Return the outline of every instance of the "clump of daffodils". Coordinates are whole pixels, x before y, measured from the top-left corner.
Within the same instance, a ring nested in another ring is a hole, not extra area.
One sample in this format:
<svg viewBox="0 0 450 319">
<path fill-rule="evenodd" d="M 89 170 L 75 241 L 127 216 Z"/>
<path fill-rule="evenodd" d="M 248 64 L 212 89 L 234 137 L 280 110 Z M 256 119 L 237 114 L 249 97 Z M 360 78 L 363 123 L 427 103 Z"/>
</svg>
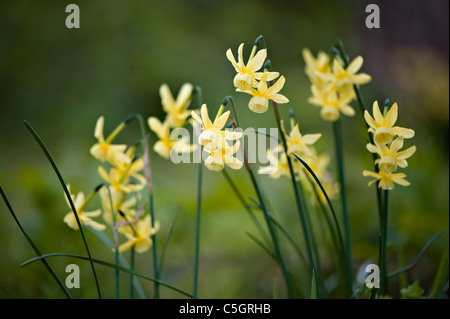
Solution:
<svg viewBox="0 0 450 319">
<path fill-rule="evenodd" d="M 320 115 L 324 120 L 332 122 L 339 120 L 341 113 L 347 116 L 353 116 L 355 113 L 354 109 L 350 106 L 350 102 L 357 98 L 352 86 L 365 84 L 371 81 L 370 75 L 363 73 L 357 73 L 363 64 L 363 58 L 358 55 L 345 69 L 342 61 L 337 58 L 332 59 L 329 55 L 322 51 L 319 52 L 317 58 L 313 56 L 309 49 L 303 49 L 303 57 L 305 61 L 305 72 L 308 76 L 311 82 L 311 87 L 312 95 L 308 100 L 308 102 L 321 108 Z"/>
<path fill-rule="evenodd" d="M 141 172 L 144 167 L 143 154 L 137 154 L 136 145 L 113 144 L 114 140 L 127 124 L 124 122 L 120 123 L 116 129 L 105 139 L 103 134 L 104 126 L 104 117 L 102 116 L 97 120 L 94 135 L 98 142 L 90 148 L 91 155 L 102 163 L 98 168 L 98 172 L 104 183 L 95 189 L 86 199 L 82 191 L 75 196 L 71 195 L 81 224 L 102 231 L 108 226 L 112 228 L 116 235 L 121 232 L 127 240 L 119 246 L 117 241 L 120 253 L 134 246 L 139 253 L 150 249 L 152 241 L 150 236 L 156 233 L 158 222 L 152 228 L 149 214 L 142 216 L 136 213 L 140 197 L 140 192 L 147 184 L 147 179 Z M 84 210 L 97 192 L 100 194 L 101 208 L 90 212 Z M 64 222 L 73 229 L 78 230 L 78 223 L 73 212 L 69 212 L 64 218 Z M 105 225 L 92 219 L 102 215 Z"/>
<path fill-rule="evenodd" d="M 226 51 L 226 56 L 230 62 L 231 62 L 237 73 L 233 81 L 236 91 L 246 93 L 252 95 L 249 104 L 249 109 L 256 113 L 264 113 L 267 111 L 269 104 L 269 99 L 279 104 L 288 103 L 289 101 L 285 96 L 279 93 L 285 84 L 285 80 L 284 76 L 279 76 L 279 72 L 270 72 L 265 69 L 261 72 L 267 57 L 267 49 L 261 49 L 256 53 L 257 46 L 255 44 L 246 65 L 244 62 L 243 53 L 243 48 L 244 44 L 242 43 L 238 49 L 238 61 L 236 61 L 230 48 Z M 271 86 L 271 82 L 277 78 L 279 79 Z"/>
<path fill-rule="evenodd" d="M 398 115 L 398 106 L 395 102 L 390 109 L 385 108 L 384 115 L 380 110 L 377 100 L 373 104 L 373 112 L 372 117 L 367 110 L 365 112 L 364 117 L 369 127 L 368 131 L 372 133 L 374 144 L 367 144 L 367 149 L 372 153 L 376 154 L 377 158 L 374 163 L 378 169 L 376 172 L 364 170 L 363 175 L 375 178 L 369 182 L 369 186 L 378 181 L 378 187 L 386 190 L 390 190 L 394 188 L 394 183 L 404 186 L 408 186 L 411 184 L 405 178 L 407 174 L 401 173 L 397 173 L 398 168 L 404 168 L 408 166 L 407 159 L 415 153 L 416 147 L 412 146 L 405 150 L 400 151 L 404 143 L 404 139 L 408 139 L 413 137 L 415 133 L 413 130 L 396 126 L 394 126 Z"/>
</svg>

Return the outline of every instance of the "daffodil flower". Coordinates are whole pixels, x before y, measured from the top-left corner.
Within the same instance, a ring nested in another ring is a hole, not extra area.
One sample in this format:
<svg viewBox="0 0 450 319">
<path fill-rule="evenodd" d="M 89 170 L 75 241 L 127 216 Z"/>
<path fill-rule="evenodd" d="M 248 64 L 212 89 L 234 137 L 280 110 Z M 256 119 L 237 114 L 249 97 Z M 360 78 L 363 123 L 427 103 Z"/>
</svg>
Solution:
<svg viewBox="0 0 450 319">
<path fill-rule="evenodd" d="M 98 217 L 101 213 L 100 209 L 94 211 L 88 212 L 84 211 L 87 204 L 84 193 L 80 191 L 76 196 L 70 195 L 78 215 L 80 221 L 82 225 L 90 226 L 97 230 L 103 231 L 106 227 L 106 226 L 93 220 L 92 217 Z M 64 218 L 64 222 L 71 228 L 75 230 L 79 230 L 78 224 L 75 215 L 73 211 L 67 213 Z M 69 200 L 65 197 L 67 205 L 71 208 Z M 67 185 L 69 192 L 70 194 L 70 185 Z"/>
<path fill-rule="evenodd" d="M 237 170 L 241 168 L 244 164 L 239 159 L 233 156 L 239 148 L 241 142 L 237 141 L 230 147 L 227 142 L 223 140 L 224 145 L 221 147 L 217 147 L 209 153 L 210 154 L 205 161 L 205 165 L 209 170 L 218 171 L 222 171 L 226 165 L 233 169 Z"/>
<path fill-rule="evenodd" d="M 125 234 L 127 241 L 118 247 L 119 252 L 121 253 L 130 249 L 134 246 L 136 253 L 143 253 L 147 251 L 152 245 L 152 240 L 150 237 L 155 234 L 156 234 L 159 229 L 159 222 L 155 222 L 155 227 L 151 227 L 151 218 L 149 214 L 147 216 L 137 221 L 135 226 L 125 226 L 121 227 L 124 231 L 121 232 Z"/>
<path fill-rule="evenodd" d="M 392 190 L 394 187 L 394 183 L 404 186 L 409 186 L 410 184 L 409 182 L 405 180 L 406 174 L 402 173 L 390 173 L 383 171 L 380 170 L 378 173 L 370 171 L 364 170 L 363 172 L 363 176 L 367 176 L 375 178 L 371 181 L 370 181 L 368 185 L 370 186 L 374 183 L 378 181 L 379 181 L 378 187 L 383 189 L 386 190 Z"/>
<path fill-rule="evenodd" d="M 220 115 L 220 110 L 213 123 L 209 117 L 206 103 L 201 106 L 201 117 L 199 116 L 193 111 L 191 113 L 192 118 L 199 123 L 202 127 L 202 132 L 198 138 L 198 143 L 204 146 L 204 149 L 209 152 L 213 151 L 217 146 L 223 145 L 224 140 L 236 140 L 242 136 L 242 132 L 222 131 L 228 120 L 229 115 L 231 111 L 227 111 Z"/>
<path fill-rule="evenodd" d="M 148 124 L 151 129 L 155 132 L 159 139 L 155 144 L 153 148 L 155 152 L 165 159 L 169 159 L 172 149 L 177 152 L 182 153 L 192 151 L 193 147 L 187 142 L 189 142 L 187 138 L 183 138 L 176 140 L 171 139 L 170 127 L 169 123 L 167 119 L 162 123 L 155 117 L 150 117 L 148 120 Z"/>
<path fill-rule="evenodd" d="M 167 114 L 166 120 L 169 126 L 173 128 L 177 127 L 181 127 L 185 124 L 186 120 L 190 113 L 190 111 L 186 110 L 189 105 L 191 101 L 193 86 L 189 83 L 185 83 L 181 88 L 176 99 L 175 100 L 167 84 L 162 84 L 159 91 L 163 107 L 163 109 Z"/>
<path fill-rule="evenodd" d="M 107 161 L 112 162 L 129 162 L 129 159 L 125 156 L 124 152 L 128 146 L 123 144 L 117 145 L 110 144 L 114 138 L 120 131 L 124 127 L 125 123 L 121 123 L 111 135 L 105 140 L 103 132 L 104 124 L 104 117 L 100 116 L 97 121 L 95 129 L 94 136 L 97 138 L 98 142 L 91 147 L 90 152 L 95 158 L 103 162 Z"/>
<path fill-rule="evenodd" d="M 266 155 L 269 161 L 269 166 L 262 167 L 258 170 L 258 174 L 268 174 L 272 179 L 277 179 L 283 176 L 290 177 L 290 171 L 288 162 L 286 154 L 283 150 L 283 146 L 279 145 L 273 149 L 268 149 Z"/>
<path fill-rule="evenodd" d="M 267 49 L 263 49 L 258 51 L 254 57 L 248 61 L 247 65 L 245 65 L 243 57 L 243 50 L 244 42 L 238 47 L 238 59 L 237 63 L 230 48 L 226 53 L 227 59 L 231 62 L 237 73 L 233 81 L 235 87 L 243 91 L 249 90 L 253 87 L 257 87 L 257 80 L 261 79 L 263 72 L 256 72 L 261 69 L 266 59 L 267 55 Z M 268 77 L 269 81 L 273 80 L 279 76 L 279 72 L 269 72 Z"/>
<path fill-rule="evenodd" d="M 257 89 L 252 88 L 246 91 L 238 89 L 236 91 L 247 93 L 253 96 L 249 102 L 249 106 L 250 110 L 256 113 L 263 113 L 267 111 L 270 99 L 277 103 L 282 104 L 290 102 L 284 95 L 278 93 L 283 87 L 285 83 L 285 79 L 282 75 L 272 86 L 268 87 L 267 84 L 269 74 L 266 71 L 262 76 L 258 84 Z"/>
<path fill-rule="evenodd" d="M 330 90 L 332 91 L 320 90 L 316 85 L 312 85 L 311 89 L 313 94 L 308 100 L 308 102 L 314 105 L 321 107 L 320 115 L 324 120 L 333 122 L 339 120 L 341 113 L 348 116 L 354 116 L 355 112 L 353 108 L 348 104 L 352 101 L 353 97 L 349 95 L 343 95 L 345 96 L 338 95 L 336 91 Z"/>
<path fill-rule="evenodd" d="M 108 225 L 113 225 L 113 217 L 112 212 L 115 212 L 117 215 L 115 220 L 123 219 L 120 214 L 117 214 L 119 210 L 129 218 L 133 219 L 136 213 L 135 208 L 138 200 L 138 196 L 132 196 L 127 199 L 127 194 L 121 191 L 119 192 L 114 189 L 116 188 L 110 188 L 111 198 L 107 188 L 103 187 L 100 191 L 100 195 L 101 203 L 103 211 L 103 218 Z M 112 204 L 113 207 L 111 207 L 111 200 Z"/>
<path fill-rule="evenodd" d="M 379 169 L 387 173 L 391 173 L 397 170 L 397 166 L 403 168 L 408 166 L 406 159 L 410 157 L 414 154 L 416 150 L 416 146 L 413 146 L 403 151 L 397 152 L 403 147 L 404 139 L 401 135 L 395 139 L 390 145 L 389 147 L 384 144 L 367 144 L 367 148 L 370 152 L 378 154 L 381 157 L 374 162 L 379 165 Z"/>
<path fill-rule="evenodd" d="M 375 143 L 380 144 L 386 144 L 391 143 L 395 135 L 401 136 L 405 138 L 412 138 L 415 134 L 414 130 L 400 127 L 394 125 L 397 120 L 398 112 L 398 106 L 395 102 L 384 117 L 381 112 L 377 100 L 373 104 L 373 118 L 366 109 L 364 113 L 364 117 L 369 127 L 368 131 L 372 133 Z"/>
<path fill-rule="evenodd" d="M 111 168 L 109 174 L 102 166 L 98 166 L 98 171 L 99 175 L 107 182 L 118 192 L 122 191 L 126 193 L 135 192 L 142 190 L 146 184 L 146 178 L 139 174 L 134 174 L 133 177 L 137 179 L 139 183 L 137 184 L 133 184 L 129 183 L 129 175 L 125 173 L 125 175 L 115 168 Z"/>
<path fill-rule="evenodd" d="M 314 58 L 310 50 L 305 48 L 302 52 L 305 63 L 305 72 L 309 77 L 311 82 L 321 87 L 324 81 L 320 75 L 317 75 L 317 73 L 322 74 L 328 74 L 331 72 L 330 63 L 330 57 L 324 51 L 319 51 L 317 58 Z"/>
<path fill-rule="evenodd" d="M 310 157 L 314 157 L 312 152 L 307 145 L 312 145 L 321 137 L 321 133 L 315 134 L 309 134 L 303 135 L 300 133 L 298 123 L 293 127 L 289 135 L 286 134 L 284 127 L 283 120 L 281 123 L 283 132 L 286 137 L 286 141 L 288 150 L 288 154 L 294 153 L 301 157 L 307 156 Z"/>
<path fill-rule="evenodd" d="M 367 74 L 363 73 L 356 74 L 362 66 L 363 62 L 363 58 L 360 56 L 358 56 L 344 69 L 336 58 L 333 60 L 332 69 L 332 73 L 328 74 L 321 73 L 323 74 L 315 73 L 319 76 L 330 81 L 330 90 L 337 90 L 342 87 L 346 87 L 351 89 L 351 85 L 360 85 L 365 84 L 371 81 L 371 76 Z"/>
</svg>

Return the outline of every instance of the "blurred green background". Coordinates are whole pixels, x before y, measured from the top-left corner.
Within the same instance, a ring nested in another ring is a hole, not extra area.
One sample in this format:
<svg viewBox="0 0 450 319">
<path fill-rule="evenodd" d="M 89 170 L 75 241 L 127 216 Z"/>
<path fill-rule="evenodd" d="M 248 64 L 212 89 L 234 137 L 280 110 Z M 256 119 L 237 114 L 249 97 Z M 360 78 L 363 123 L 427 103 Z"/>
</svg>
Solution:
<svg viewBox="0 0 450 319">
<path fill-rule="evenodd" d="M 246 57 L 256 36 L 264 34 L 274 69 L 286 77 L 286 84 L 282 92 L 291 102 L 279 107 L 286 119 L 288 107 L 293 109 L 304 133 L 324 133 L 316 147 L 333 156 L 334 150 L 331 126 L 320 119 L 319 109 L 306 103 L 310 93 L 310 84 L 303 70 L 302 48 L 309 47 L 315 55 L 319 49 L 328 51 L 338 38 L 342 39 L 349 57 L 364 56 L 362 71 L 372 75 L 373 81 L 361 89 L 368 108 L 375 99 L 381 103 L 387 98 L 399 104 L 399 125 L 415 129 L 416 136 L 404 146 L 417 145 L 417 151 L 404 171 L 412 184 L 409 188 L 396 187 L 390 197 L 389 242 L 389 271 L 411 262 L 432 235 L 441 230 L 446 232 L 429 249 L 416 268 L 404 278 L 409 285 L 418 279 L 427 293 L 431 287 L 448 237 L 449 196 L 448 143 L 449 106 L 448 41 L 448 1 L 272 1 L 143 1 L 75 1 L 81 11 L 81 29 L 67 29 L 65 25 L 67 1 L 20 1 L 0 1 L 0 182 L 21 222 L 43 253 L 56 252 L 85 253 L 79 233 L 67 228 L 62 219 L 68 210 L 58 181 L 50 165 L 23 123 L 26 119 L 45 141 L 66 180 L 74 191 L 89 192 L 102 181 L 97 173 L 98 162 L 89 155 L 89 148 L 95 141 L 93 133 L 96 120 L 101 115 L 106 116 L 105 132 L 109 132 L 130 113 L 163 118 L 158 88 L 167 82 L 175 94 L 185 81 L 202 87 L 204 100 L 213 114 L 225 96 L 232 95 L 239 106 L 242 127 L 276 127 L 272 114 L 255 115 L 247 109 L 248 96 L 234 92 L 233 83 L 234 71 L 224 54 L 229 47 L 235 54 L 240 43 L 244 42 Z M 211 298 L 272 298 L 275 290 L 279 297 L 284 297 L 283 280 L 278 268 L 268 255 L 247 236 L 246 232 L 256 233 L 253 225 L 222 175 L 205 170 L 202 216 L 199 296 Z M 159 246 L 179 205 L 183 207 L 168 248 L 162 279 L 188 291 L 192 288 L 196 179 L 197 165 L 186 164 L 175 165 L 152 153 L 156 216 L 161 224 Z M 371 156 L 365 149 L 365 132 L 358 106 L 355 102 L 356 117 L 343 119 L 355 273 L 364 262 L 378 259 L 378 220 L 374 188 L 367 188 L 368 180 L 361 175 L 362 169 L 372 169 Z M 40 262 L 21 269 L 18 265 L 35 256 L 2 201 L 0 208 L 0 298 L 64 298 L 63 294 Z M 300 242 L 302 237 L 290 182 L 286 179 L 273 180 L 261 175 L 261 181 L 273 211 Z M 63 257 L 51 260 L 51 264 L 63 279 L 66 264 L 77 263 L 81 268 L 81 288 L 71 292 L 76 298 L 96 298 L 96 291 L 88 263 Z M 365 6 L 370 3 L 380 4 L 381 29 L 367 29 Z M 113 271 L 97 266 L 105 297 L 113 297 Z M 113 262 L 113 256 L 96 238 L 87 234 L 93 256 Z M 247 173 L 231 172 L 245 196 L 254 196 Z M 288 260 L 302 287 L 309 287 L 309 274 L 302 274 L 296 258 L 289 255 Z M 139 136 L 138 125 L 130 125 L 119 138 L 119 142 L 133 143 Z M 151 252 L 137 257 L 137 270 L 151 274 Z M 398 297 L 402 283 L 393 279 L 390 294 Z M 179 294 L 163 289 L 162 298 L 180 298 Z M 150 295 L 152 284 L 142 281 L 145 290 Z M 126 288 L 127 277 L 122 274 L 122 281 Z M 128 289 L 124 288 L 121 296 L 126 298 Z"/>
</svg>

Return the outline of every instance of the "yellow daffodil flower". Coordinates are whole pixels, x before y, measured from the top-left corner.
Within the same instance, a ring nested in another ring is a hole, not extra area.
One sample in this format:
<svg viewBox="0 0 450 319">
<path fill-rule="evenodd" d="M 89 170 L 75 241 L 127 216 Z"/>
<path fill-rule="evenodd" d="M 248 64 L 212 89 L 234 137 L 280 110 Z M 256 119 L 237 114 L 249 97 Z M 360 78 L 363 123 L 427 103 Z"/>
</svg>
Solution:
<svg viewBox="0 0 450 319">
<path fill-rule="evenodd" d="M 384 117 L 381 112 L 377 100 L 373 104 L 373 118 L 366 109 L 364 113 L 364 117 L 367 123 L 371 127 L 367 130 L 372 133 L 375 143 L 380 144 L 386 144 L 391 143 L 395 135 L 401 136 L 405 138 L 412 138 L 415 134 L 414 130 L 395 126 L 394 125 L 397 120 L 398 112 L 398 106 L 395 102 Z"/>
<path fill-rule="evenodd" d="M 150 117 L 148 120 L 148 124 L 151 130 L 155 132 L 159 139 L 154 145 L 153 150 L 162 157 L 169 160 L 172 149 L 177 152 L 181 153 L 188 152 L 193 150 L 193 146 L 189 145 L 187 138 L 183 138 L 176 140 L 171 140 L 170 127 L 169 123 L 167 119 L 162 123 L 156 117 Z"/>
<path fill-rule="evenodd" d="M 263 73 L 257 71 L 261 69 L 266 59 L 267 55 L 267 49 L 263 49 L 258 51 L 255 56 L 248 61 L 247 65 L 244 64 L 243 53 L 244 42 L 238 47 L 238 59 L 237 63 L 230 48 L 227 50 L 226 55 L 227 59 L 231 62 L 237 73 L 233 81 L 235 87 L 243 91 L 249 90 L 253 87 L 257 87 L 257 82 L 261 77 Z M 268 77 L 269 81 L 273 80 L 279 76 L 279 72 L 269 72 Z"/>
<path fill-rule="evenodd" d="M 177 127 L 181 127 L 185 125 L 186 120 L 190 113 L 187 109 L 191 101 L 193 86 L 189 83 L 185 83 L 181 88 L 176 99 L 175 100 L 167 84 L 162 84 L 159 91 L 163 107 L 163 109 L 167 114 L 166 120 L 169 126 L 173 128 Z"/>
<path fill-rule="evenodd" d="M 103 231 L 106 227 L 106 226 L 93 220 L 92 217 L 98 217 L 101 213 L 100 209 L 93 211 L 89 212 L 83 211 L 87 205 L 84 194 L 83 192 L 79 192 L 76 196 L 70 195 L 78 215 L 80 221 L 82 225 L 90 226 L 97 230 Z M 69 227 L 75 230 L 79 230 L 78 224 L 75 215 L 73 211 L 66 214 L 63 220 Z M 71 208 L 69 201 L 65 196 L 67 205 Z M 70 185 L 67 185 L 69 192 L 70 194 Z"/>
<path fill-rule="evenodd" d="M 210 154 L 205 161 L 205 165 L 209 170 L 218 171 L 222 171 L 226 165 L 233 169 L 237 170 L 241 168 L 244 164 L 239 159 L 233 156 L 239 148 L 241 142 L 237 141 L 230 147 L 224 139 L 222 147 L 217 147 L 209 153 Z"/>
<path fill-rule="evenodd" d="M 103 212 L 103 218 L 106 222 L 108 224 L 112 226 L 113 224 L 113 217 L 112 212 L 114 211 L 116 214 L 116 220 L 124 220 L 118 212 L 119 210 L 125 214 L 129 219 L 133 219 L 136 213 L 136 209 L 135 208 L 138 200 L 138 196 L 132 196 L 127 199 L 127 194 L 123 192 L 117 192 L 114 188 L 110 188 L 111 196 L 110 199 L 109 193 L 107 188 L 103 187 L 100 191 L 100 195 Z M 111 210 L 111 199 L 113 205 Z M 139 193 L 136 194 L 139 195 Z"/>
<path fill-rule="evenodd" d="M 283 149 L 281 144 L 276 147 L 272 149 L 267 149 L 267 157 L 269 161 L 269 166 L 262 167 L 258 170 L 258 174 L 268 174 L 272 179 L 277 179 L 283 176 L 290 177 L 290 171 L 288 162 L 286 154 Z"/>
<path fill-rule="evenodd" d="M 282 129 L 283 132 L 286 137 L 286 141 L 289 155 L 294 158 L 294 156 L 290 154 L 294 153 L 303 158 L 304 156 L 310 157 L 314 157 L 312 152 L 307 145 L 312 145 L 321 137 L 321 133 L 315 134 L 310 134 L 302 135 L 299 130 L 299 126 L 298 123 L 293 127 L 289 135 L 286 134 L 284 127 L 283 121 L 281 121 Z"/>
<path fill-rule="evenodd" d="M 362 66 L 363 62 L 363 58 L 360 56 L 358 56 L 348 65 L 346 69 L 343 68 L 337 59 L 333 60 L 332 68 L 332 72 L 329 74 L 322 74 L 316 73 L 321 77 L 330 81 L 330 90 L 337 90 L 342 87 L 351 88 L 351 85 L 360 85 L 365 84 L 371 81 L 371 76 L 367 74 L 363 73 L 356 74 Z"/>
<path fill-rule="evenodd" d="M 249 106 L 250 110 L 256 113 L 263 113 L 267 111 L 270 99 L 280 104 L 288 103 L 290 101 L 283 95 L 278 93 L 283 87 L 285 83 L 285 79 L 283 75 L 270 87 L 267 86 L 268 77 L 269 73 L 264 73 L 261 78 L 258 84 L 257 89 L 252 88 L 249 90 L 245 91 L 238 89 L 236 91 L 247 93 L 253 96 L 249 102 Z"/>
<path fill-rule="evenodd" d="M 133 177 L 137 179 L 139 183 L 137 184 L 133 184 L 129 183 L 130 175 L 121 173 L 118 169 L 112 168 L 111 167 L 109 175 L 107 172 L 102 166 L 98 166 L 98 171 L 99 175 L 115 189 L 115 191 L 120 192 L 122 191 L 126 193 L 135 192 L 142 190 L 146 184 L 146 178 L 138 173 L 134 174 Z"/>
<path fill-rule="evenodd" d="M 343 95 L 345 96 L 338 95 L 336 91 L 326 91 L 320 90 L 316 85 L 312 85 L 311 89 L 313 94 L 308 100 L 308 102 L 314 105 L 321 107 L 320 115 L 324 120 L 333 122 L 339 120 L 341 113 L 348 116 L 354 116 L 355 112 L 353 108 L 348 104 L 352 101 L 353 97 L 349 95 Z"/>
<path fill-rule="evenodd" d="M 385 190 L 392 190 L 394 187 L 394 183 L 396 183 L 403 186 L 409 186 L 410 184 L 409 182 L 405 180 L 406 174 L 402 173 L 391 173 L 385 172 L 380 170 L 378 173 L 370 171 L 364 170 L 363 172 L 363 176 L 367 176 L 372 177 L 375 179 L 371 181 L 370 181 L 368 185 L 370 186 L 374 183 L 378 181 L 379 181 L 379 188 L 381 188 Z"/>
<path fill-rule="evenodd" d="M 112 162 L 112 161 L 119 162 L 129 162 L 129 160 L 124 154 L 125 149 L 126 151 L 127 146 L 122 144 L 120 145 L 112 145 L 111 143 L 117 134 L 122 130 L 125 125 L 124 123 L 121 123 L 109 137 L 105 140 L 103 135 L 104 121 L 104 117 L 100 116 L 96 124 L 94 135 L 99 142 L 91 147 L 90 152 L 95 158 L 103 162 L 107 161 Z"/>
<path fill-rule="evenodd" d="M 416 150 L 416 146 L 413 146 L 403 151 L 397 152 L 403 147 L 404 139 L 401 135 L 395 139 L 390 145 L 389 147 L 384 144 L 367 144 L 367 148 L 370 152 L 378 154 L 381 157 L 374 162 L 379 165 L 379 169 L 387 173 L 391 173 L 397 170 L 397 166 L 404 168 L 408 165 L 406 159 L 410 157 L 414 154 Z"/>
<path fill-rule="evenodd" d="M 147 216 L 137 221 L 135 226 L 125 226 L 121 227 L 123 232 L 127 238 L 127 241 L 119 246 L 119 252 L 121 253 L 134 247 L 137 253 L 143 253 L 147 251 L 152 245 L 152 240 L 150 237 L 155 234 L 156 234 L 159 229 L 159 222 L 155 222 L 155 226 L 153 229 L 151 226 L 151 218 L 149 214 Z"/>
<path fill-rule="evenodd" d="M 224 144 L 224 140 L 236 140 L 242 136 L 242 132 L 222 131 L 228 120 L 229 115 L 230 111 L 220 114 L 220 109 L 213 123 L 209 117 L 206 103 L 201 106 L 201 117 L 193 111 L 191 113 L 192 118 L 199 123 L 202 127 L 202 132 L 199 136 L 198 141 L 199 144 L 204 146 L 204 149 L 209 152 L 213 151 L 217 147 Z"/>
<path fill-rule="evenodd" d="M 328 74 L 331 72 L 330 63 L 330 57 L 324 51 L 319 51 L 317 58 L 314 58 L 310 50 L 305 48 L 302 52 L 305 63 L 305 72 L 308 76 L 311 82 L 321 88 L 323 84 L 323 80 L 320 74 Z"/>
</svg>

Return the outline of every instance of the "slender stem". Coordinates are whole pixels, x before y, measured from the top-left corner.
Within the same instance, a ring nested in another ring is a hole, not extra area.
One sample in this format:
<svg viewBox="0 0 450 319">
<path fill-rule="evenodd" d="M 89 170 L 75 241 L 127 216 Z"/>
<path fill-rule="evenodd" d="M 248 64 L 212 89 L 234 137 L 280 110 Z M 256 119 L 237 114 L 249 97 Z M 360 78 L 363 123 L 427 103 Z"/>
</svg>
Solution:
<svg viewBox="0 0 450 319">
<path fill-rule="evenodd" d="M 341 201 L 343 225 L 344 225 L 344 244 L 348 275 L 350 281 L 350 286 L 353 293 L 353 289 L 352 278 L 353 278 L 352 265 L 351 238 L 350 227 L 348 212 L 347 195 L 347 189 L 345 172 L 344 165 L 344 161 L 343 142 L 342 133 L 341 118 L 337 121 L 333 122 L 333 128 L 335 141 L 336 157 L 338 169 L 338 177 L 340 188 Z"/>
<path fill-rule="evenodd" d="M 338 221 L 336 212 L 327 193 L 326 192 L 322 184 L 316 175 L 306 162 L 296 154 L 294 152 L 293 154 L 301 163 L 311 175 L 320 189 L 326 200 L 332 214 L 333 220 L 336 227 L 337 233 L 337 237 L 339 241 L 340 247 L 342 247 L 342 251 L 344 254 L 344 247 L 343 236 Z M 348 278 L 346 278 L 346 282 L 347 284 L 351 284 L 351 280 Z M 343 263 L 341 264 L 346 264 L 346 259 L 345 257 Z M 348 276 L 348 271 L 347 270 L 344 274 Z M 348 287 L 349 293 L 352 287 Z M 341 256 L 341 254 L 338 255 Z"/>
<path fill-rule="evenodd" d="M 281 252 L 279 245 L 277 236 L 272 224 L 266 205 L 259 186 L 257 182 L 253 172 L 250 166 L 248 166 L 247 170 L 250 176 L 252 183 L 254 187 L 264 215 L 274 246 L 275 252 L 279 262 L 282 269 L 283 275 L 285 279 L 288 291 L 289 297 L 291 298 L 295 298 L 296 294 L 292 285 L 288 271 L 283 258 Z"/>
<path fill-rule="evenodd" d="M 252 183 L 257 194 L 261 209 L 263 212 L 264 216 L 274 247 L 275 253 L 283 273 L 284 279 L 285 279 L 289 297 L 294 299 L 297 295 L 291 282 L 290 276 L 284 261 L 279 245 L 275 230 L 274 230 L 270 216 L 265 203 L 263 196 L 252 169 L 248 162 L 245 150 L 244 151 L 244 164 L 250 176 Z M 237 113 L 233 99 L 230 97 L 227 99 L 232 102 L 232 106 L 234 114 L 235 128 L 236 129 L 240 127 L 239 125 Z"/>
<path fill-rule="evenodd" d="M 135 247 L 133 246 L 130 251 L 130 270 L 133 271 L 134 271 L 135 257 Z M 133 273 L 130 273 L 130 299 L 134 299 L 134 277 Z"/>
<path fill-rule="evenodd" d="M 201 212 L 202 190 L 202 171 L 203 166 L 202 159 L 202 149 L 203 148 L 199 147 L 197 155 L 199 160 L 198 161 L 197 188 L 198 186 L 197 195 L 196 220 L 195 223 L 195 241 L 194 264 L 193 293 L 192 294 L 194 299 L 198 299 L 198 284 L 199 262 L 200 238 L 200 226 Z M 197 86 L 193 90 L 193 95 L 195 98 L 194 105 L 201 106 L 203 102 L 202 97 L 202 92 L 201 87 Z M 200 136 L 200 132 L 201 128 L 197 125 L 194 129 L 194 133 L 196 140 Z"/>
<path fill-rule="evenodd" d="M 263 237 L 266 242 L 268 241 L 266 234 L 263 229 L 260 223 L 253 212 L 249 207 L 241 193 L 234 182 L 231 178 L 226 169 L 223 169 L 222 172 L 226 179 L 246 211 L 249 215 Z"/>
<path fill-rule="evenodd" d="M 193 294 L 195 300 L 198 294 L 198 276 L 199 262 L 200 228 L 201 205 L 202 183 L 202 172 L 203 164 L 199 162 L 198 167 L 198 184 L 197 203 L 196 218 L 195 245 L 195 249 L 194 272 L 194 279 Z"/>
<path fill-rule="evenodd" d="M 388 198 L 389 190 L 384 190 L 383 195 L 383 206 L 381 220 L 380 246 L 380 262 L 379 260 L 380 268 L 380 292 L 381 296 L 386 295 L 387 291 L 387 267 L 386 262 L 387 240 L 387 234 L 388 212 Z"/>
<path fill-rule="evenodd" d="M 143 148 L 144 160 L 145 173 L 147 180 L 147 186 L 149 197 L 149 208 L 150 212 L 151 224 L 152 230 L 155 226 L 154 198 L 153 195 L 153 187 L 151 170 L 150 159 L 148 144 L 148 137 L 146 134 L 146 127 L 143 118 L 141 114 L 135 114 L 134 117 L 138 120 L 140 129 L 141 137 L 141 144 Z M 155 232 L 151 237 L 152 239 L 152 249 L 153 269 L 155 278 L 159 279 L 160 273 L 158 266 L 157 241 L 157 237 Z M 155 281 L 154 284 L 154 299 L 160 299 L 159 288 L 159 283 Z"/>
<path fill-rule="evenodd" d="M 312 274 L 313 269 L 316 268 L 314 261 L 312 243 L 311 244 L 310 234 L 309 230 L 307 226 L 307 221 L 303 207 L 303 204 L 301 200 L 297 182 L 291 158 L 287 153 L 287 143 L 286 138 L 282 129 L 281 122 L 281 118 L 279 112 L 278 107 L 276 102 L 272 101 L 275 117 L 278 127 L 279 133 L 281 136 L 283 147 L 287 155 L 286 158 L 287 158 L 292 184 L 294 191 L 295 199 L 297 208 L 303 231 L 304 238 L 306 245 L 310 266 L 310 273 Z"/>
<path fill-rule="evenodd" d="M 116 299 L 120 299 L 120 287 L 119 270 L 115 268 L 115 295 Z M 114 206 L 110 189 L 109 185 L 107 188 L 110 202 L 113 225 L 116 225 L 116 211 L 114 210 Z M 118 265 L 119 263 L 119 253 L 117 245 L 116 244 L 114 251 L 115 260 L 115 264 Z M 115 236 L 114 232 L 112 236 Z M 113 233 L 114 231 L 114 226 L 113 228 Z"/>
</svg>

